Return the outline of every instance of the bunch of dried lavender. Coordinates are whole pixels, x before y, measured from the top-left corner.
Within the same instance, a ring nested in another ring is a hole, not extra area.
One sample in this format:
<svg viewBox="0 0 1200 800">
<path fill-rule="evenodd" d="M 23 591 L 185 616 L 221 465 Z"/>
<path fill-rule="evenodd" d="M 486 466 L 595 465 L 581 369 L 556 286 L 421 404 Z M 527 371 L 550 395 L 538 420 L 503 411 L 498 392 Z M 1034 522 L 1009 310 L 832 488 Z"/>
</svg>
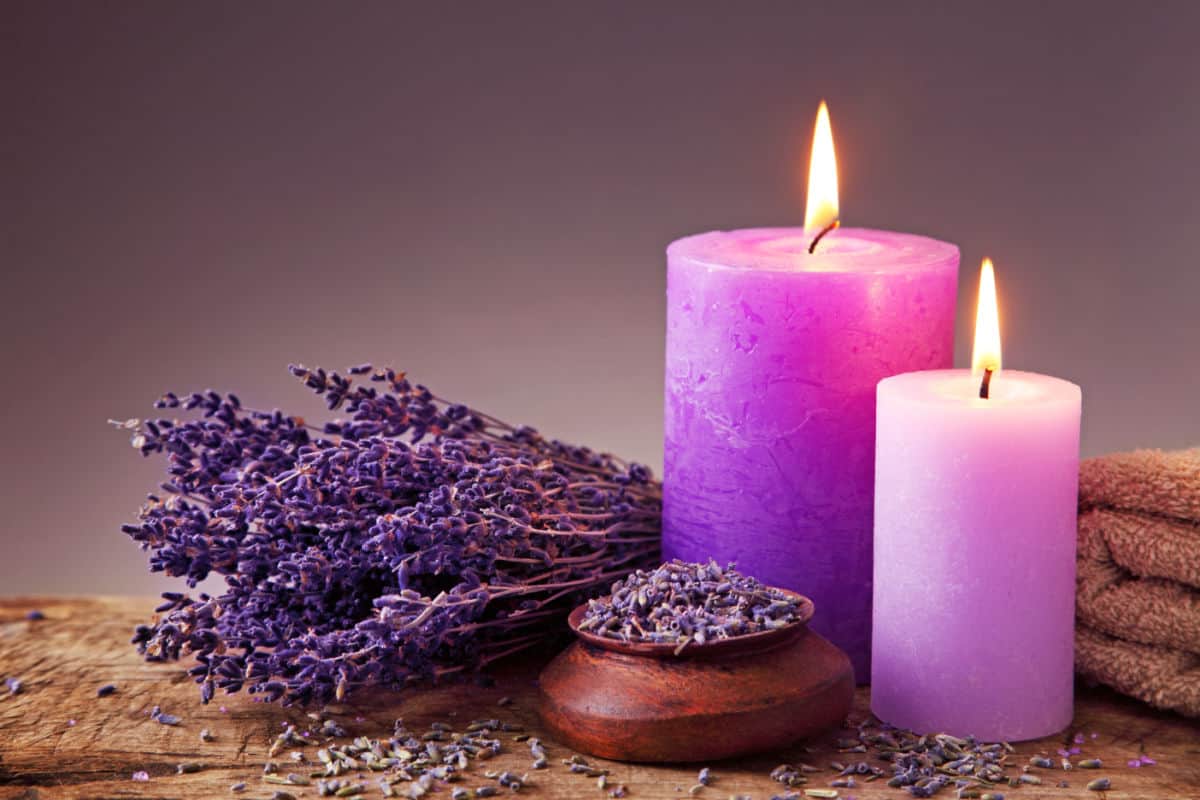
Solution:
<svg viewBox="0 0 1200 800">
<path fill-rule="evenodd" d="M 661 492 L 647 469 L 592 450 L 544 438 L 530 427 L 515 427 L 463 405 L 449 403 L 394 371 L 362 365 L 343 375 L 293 365 L 291 372 L 346 417 L 316 427 L 283 412 L 246 409 L 234 394 L 163 395 L 155 407 L 202 411 L 202 418 L 122 421 L 142 454 L 166 454 L 168 478 L 142 508 L 139 523 L 122 528 L 150 554 L 150 569 L 182 577 L 193 587 L 211 573 L 224 575 L 227 589 L 219 596 L 165 593 L 157 624 L 138 627 L 133 641 L 149 660 L 169 660 L 191 652 L 198 663 L 191 670 L 206 703 L 218 688 L 230 693 L 243 689 L 286 703 L 329 702 L 366 683 L 395 688 L 481 666 L 544 640 L 564 612 L 632 570 L 658 560 Z"/>
<path fill-rule="evenodd" d="M 702 644 L 709 640 L 743 635 L 780 628 L 796 620 L 799 601 L 793 596 L 763 584 L 739 572 L 731 564 L 723 569 L 712 560 L 705 564 L 674 560 L 649 571 L 640 569 L 613 583 L 610 595 L 589 601 L 587 610 L 578 626 L 580 630 L 625 641 L 677 644 L 677 654 L 691 643 Z"/>
</svg>

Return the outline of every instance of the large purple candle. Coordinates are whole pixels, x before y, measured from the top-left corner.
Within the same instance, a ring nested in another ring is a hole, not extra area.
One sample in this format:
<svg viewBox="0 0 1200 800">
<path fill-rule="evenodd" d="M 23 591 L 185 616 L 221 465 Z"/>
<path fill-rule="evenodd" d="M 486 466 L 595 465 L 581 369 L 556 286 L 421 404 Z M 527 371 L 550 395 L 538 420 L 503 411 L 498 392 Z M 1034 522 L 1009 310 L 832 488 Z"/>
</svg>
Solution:
<svg viewBox="0 0 1200 800">
<path fill-rule="evenodd" d="M 838 229 L 827 234 L 811 254 L 812 233 L 796 227 L 707 233 L 678 240 L 669 247 L 665 406 L 664 547 L 666 558 L 730 560 L 762 581 L 801 592 L 814 600 L 817 610 L 812 627 L 849 653 L 860 681 L 869 678 L 876 384 L 892 374 L 951 367 L 959 253 L 955 246 L 919 236 L 862 229 Z"/>
</svg>

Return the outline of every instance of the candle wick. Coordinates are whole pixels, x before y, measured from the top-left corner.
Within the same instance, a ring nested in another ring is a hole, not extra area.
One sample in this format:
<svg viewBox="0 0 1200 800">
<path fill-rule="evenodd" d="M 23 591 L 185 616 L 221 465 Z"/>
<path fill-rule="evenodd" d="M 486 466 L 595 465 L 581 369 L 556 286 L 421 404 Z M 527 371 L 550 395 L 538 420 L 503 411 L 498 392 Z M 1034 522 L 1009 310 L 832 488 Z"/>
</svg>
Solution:
<svg viewBox="0 0 1200 800">
<path fill-rule="evenodd" d="M 823 237 L 840 226 L 840 221 L 836 219 L 820 231 L 812 241 L 808 250 L 809 254 L 813 254 L 817 245 Z"/>
<path fill-rule="evenodd" d="M 985 368 L 980 388 L 979 397 L 983 399 L 988 399 L 990 392 L 990 382 L 994 371 L 990 368 Z"/>
</svg>

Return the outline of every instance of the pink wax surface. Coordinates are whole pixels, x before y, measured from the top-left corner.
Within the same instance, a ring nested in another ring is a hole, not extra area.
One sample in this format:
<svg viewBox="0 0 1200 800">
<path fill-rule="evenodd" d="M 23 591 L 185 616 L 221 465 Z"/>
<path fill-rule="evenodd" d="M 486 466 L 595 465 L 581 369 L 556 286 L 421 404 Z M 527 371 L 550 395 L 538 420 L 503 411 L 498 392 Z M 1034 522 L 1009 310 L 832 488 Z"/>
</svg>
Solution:
<svg viewBox="0 0 1200 800">
<path fill-rule="evenodd" d="M 992 378 L 989 400 L 978 398 L 980 378 L 963 369 L 904 374 L 880 382 L 878 389 L 872 709 L 881 720 L 921 732 L 945 732 L 992 741 L 1032 739 L 1063 730 L 1072 719 L 1076 520 L 1081 394 L 1076 384 L 1042 375 L 1003 369 Z"/>
<path fill-rule="evenodd" d="M 951 366 L 959 253 L 955 246 L 919 236 L 863 229 L 839 229 L 822 238 L 815 254 L 806 253 L 811 238 L 798 228 L 712 232 L 675 241 L 668 249 L 663 540 L 666 558 L 730 562 L 766 583 L 798 591 L 813 599 L 816 611 L 812 627 L 849 653 L 860 682 L 869 676 L 874 461 L 875 387 L 882 378 L 904 372 Z"/>
</svg>

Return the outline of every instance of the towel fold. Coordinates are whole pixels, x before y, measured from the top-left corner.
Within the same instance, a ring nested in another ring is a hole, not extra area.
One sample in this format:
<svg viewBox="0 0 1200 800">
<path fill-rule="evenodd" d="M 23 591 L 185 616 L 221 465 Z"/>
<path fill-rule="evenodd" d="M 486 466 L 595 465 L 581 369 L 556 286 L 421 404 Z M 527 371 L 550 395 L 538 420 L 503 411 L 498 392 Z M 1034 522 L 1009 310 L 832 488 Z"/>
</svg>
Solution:
<svg viewBox="0 0 1200 800">
<path fill-rule="evenodd" d="M 1078 621 L 1103 633 L 1129 641 L 1200 653 L 1200 593 L 1196 588 L 1200 583 L 1200 527 L 1187 523 L 1155 519 L 1148 516 L 1095 509 L 1081 513 L 1079 521 L 1076 612 Z M 1189 548 L 1178 546 L 1183 528 L 1191 528 L 1193 555 L 1188 554 Z"/>
<path fill-rule="evenodd" d="M 1081 505 L 1088 507 L 1107 507 L 1143 513 L 1158 517 L 1164 516 L 1196 522 L 1200 520 L 1200 447 L 1177 451 L 1141 450 L 1085 460 L 1081 465 L 1080 478 Z"/>
<path fill-rule="evenodd" d="M 1199 448 L 1176 452 L 1138 451 L 1087 460 L 1081 464 L 1077 562 L 1076 669 L 1083 675 L 1161 708 L 1200 717 L 1200 452 Z"/>
<path fill-rule="evenodd" d="M 1175 711 L 1187 716 L 1200 716 L 1200 657 L 1187 652 L 1129 642 L 1100 633 L 1085 626 L 1078 626 L 1076 633 L 1076 660 L 1079 671 L 1087 677 L 1160 709 Z"/>
</svg>

